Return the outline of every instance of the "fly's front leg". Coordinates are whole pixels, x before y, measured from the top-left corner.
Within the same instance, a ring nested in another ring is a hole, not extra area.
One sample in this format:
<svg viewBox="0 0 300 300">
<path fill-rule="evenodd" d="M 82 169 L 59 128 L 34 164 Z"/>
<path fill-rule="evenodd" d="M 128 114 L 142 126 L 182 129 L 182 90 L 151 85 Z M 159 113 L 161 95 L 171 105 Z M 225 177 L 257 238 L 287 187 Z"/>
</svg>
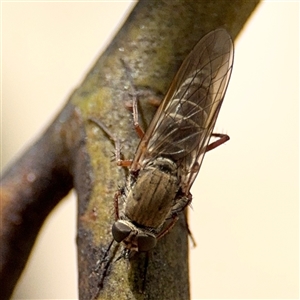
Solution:
<svg viewBox="0 0 300 300">
<path fill-rule="evenodd" d="M 175 225 L 179 218 L 178 214 L 176 215 L 174 215 L 172 220 L 168 226 L 161 232 L 158 234 L 157 239 L 158 240 L 162 238 L 164 236 L 169 232 L 171 231 L 171 230 Z M 189 236 L 193 244 L 193 247 L 196 247 L 196 243 L 192 233 L 189 228 L 189 227 L 186 214 L 184 214 L 185 222 L 186 229 Z"/>
<path fill-rule="evenodd" d="M 172 219 L 172 220 L 164 230 L 158 234 L 157 239 L 159 239 L 166 235 L 174 226 L 179 218 L 179 213 L 183 211 L 187 205 L 188 206 L 191 202 L 192 200 L 192 196 L 190 193 L 188 196 L 184 195 L 185 196 L 180 196 L 176 202 L 176 203 L 172 208 L 167 219 L 173 218 Z M 190 231 L 187 225 L 187 228 L 189 234 L 190 236 Z M 192 240 L 194 241 L 193 237 Z M 187 220 L 186 223 L 187 224 Z"/>
<path fill-rule="evenodd" d="M 188 196 L 184 196 L 178 200 L 178 203 L 176 208 L 172 210 L 173 214 L 177 214 L 182 211 L 189 205 L 191 204 L 192 200 L 192 196 L 189 192 Z M 196 243 L 192 233 L 190 229 L 189 228 L 187 217 L 187 213 L 182 212 L 184 213 L 185 225 L 186 229 L 194 247 L 196 247 Z"/>
<path fill-rule="evenodd" d="M 114 201 L 115 215 L 115 221 L 118 221 L 119 219 L 119 198 L 124 194 L 124 190 L 122 189 L 117 189 L 119 190 L 115 193 L 114 197 Z"/>
<path fill-rule="evenodd" d="M 171 231 L 171 230 L 175 225 L 179 218 L 179 216 L 178 215 L 174 215 L 173 219 L 172 220 L 165 229 L 160 232 L 157 237 L 157 240 L 161 239 L 164 236 L 169 232 Z"/>
<path fill-rule="evenodd" d="M 231 138 L 226 134 L 213 133 L 212 132 L 211 137 L 219 138 L 218 139 L 207 146 L 205 151 L 207 152 L 214 149 L 228 141 Z"/>
<path fill-rule="evenodd" d="M 90 118 L 89 120 L 96 124 L 99 128 L 101 128 L 104 132 L 109 138 L 113 143 L 115 148 L 115 156 L 116 164 L 119 166 L 126 167 L 130 167 L 132 160 L 123 160 L 121 159 L 120 140 L 113 134 L 110 131 L 102 122 L 93 118 Z"/>
</svg>

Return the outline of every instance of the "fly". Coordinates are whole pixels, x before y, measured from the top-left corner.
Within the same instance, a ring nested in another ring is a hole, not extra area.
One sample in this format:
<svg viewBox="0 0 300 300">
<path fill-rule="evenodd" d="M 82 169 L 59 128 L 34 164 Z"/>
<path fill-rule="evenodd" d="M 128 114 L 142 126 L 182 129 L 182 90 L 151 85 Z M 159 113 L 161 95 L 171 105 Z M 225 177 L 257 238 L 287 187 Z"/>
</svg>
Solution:
<svg viewBox="0 0 300 300">
<path fill-rule="evenodd" d="M 112 227 L 112 234 L 115 241 L 123 243 L 124 248 L 123 256 L 128 257 L 132 251 L 135 252 L 148 251 L 155 247 L 157 240 L 167 233 L 173 226 L 178 218 L 178 214 L 192 201 L 191 187 L 200 169 L 205 153 L 229 140 L 229 136 L 222 134 L 214 134 L 213 131 L 225 94 L 229 81 L 233 65 L 234 52 L 232 39 L 225 29 L 217 29 L 204 36 L 185 59 L 145 133 L 138 124 L 136 102 L 133 106 L 136 131 L 142 137 L 134 158 L 131 162 L 118 160 L 120 166 L 129 166 L 129 174 L 125 187 L 119 190 L 115 196 L 116 220 Z M 119 214 L 119 201 L 123 201 L 124 205 Z M 216 141 L 209 143 L 211 136 L 218 137 Z M 170 224 L 166 225 L 166 220 L 171 220 Z"/>
</svg>

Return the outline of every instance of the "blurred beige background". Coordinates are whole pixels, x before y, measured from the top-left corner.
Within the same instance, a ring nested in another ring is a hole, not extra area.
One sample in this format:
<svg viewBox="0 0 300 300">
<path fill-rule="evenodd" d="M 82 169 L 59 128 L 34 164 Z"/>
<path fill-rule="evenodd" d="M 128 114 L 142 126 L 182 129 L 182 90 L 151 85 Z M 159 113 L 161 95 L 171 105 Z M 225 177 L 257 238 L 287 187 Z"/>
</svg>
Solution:
<svg viewBox="0 0 300 300">
<path fill-rule="evenodd" d="M 236 42 L 234 70 L 227 94 L 216 127 L 216 131 L 229 133 L 231 139 L 226 145 L 218 148 L 207 155 L 199 175 L 192 189 L 194 199 L 190 215 L 190 225 L 198 246 L 190 250 L 191 270 L 191 293 L 193 299 L 268 299 L 298 299 L 299 283 L 299 207 L 298 181 L 299 153 L 299 1 L 266 1 L 261 4 L 246 26 Z M 2 109 L 1 131 L 2 167 L 24 150 L 47 125 L 63 105 L 68 96 L 79 83 L 115 32 L 121 19 L 127 14 L 133 2 L 112 2 L 70 3 L 22 3 L 2 2 Z M 76 254 L 75 242 L 76 228 L 76 201 L 73 194 L 58 206 L 45 223 L 30 259 L 12 299 L 77 299 Z"/>
</svg>

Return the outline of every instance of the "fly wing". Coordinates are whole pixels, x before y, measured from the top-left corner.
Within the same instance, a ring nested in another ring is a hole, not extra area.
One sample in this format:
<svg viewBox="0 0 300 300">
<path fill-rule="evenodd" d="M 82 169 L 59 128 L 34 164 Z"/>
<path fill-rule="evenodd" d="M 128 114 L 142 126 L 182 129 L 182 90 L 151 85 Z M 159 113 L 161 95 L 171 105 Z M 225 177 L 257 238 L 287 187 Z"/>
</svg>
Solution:
<svg viewBox="0 0 300 300">
<path fill-rule="evenodd" d="M 184 61 L 173 81 L 166 96 L 159 107 L 144 136 L 140 143 L 132 165 L 133 169 L 137 168 L 142 165 L 146 161 L 154 159 L 158 157 L 167 157 L 177 163 L 180 177 L 182 191 L 187 194 L 199 170 L 226 91 L 227 86 L 229 81 L 233 62 L 233 45 L 231 37 L 225 29 L 218 29 L 207 34 L 199 41 L 191 52 Z"/>
</svg>

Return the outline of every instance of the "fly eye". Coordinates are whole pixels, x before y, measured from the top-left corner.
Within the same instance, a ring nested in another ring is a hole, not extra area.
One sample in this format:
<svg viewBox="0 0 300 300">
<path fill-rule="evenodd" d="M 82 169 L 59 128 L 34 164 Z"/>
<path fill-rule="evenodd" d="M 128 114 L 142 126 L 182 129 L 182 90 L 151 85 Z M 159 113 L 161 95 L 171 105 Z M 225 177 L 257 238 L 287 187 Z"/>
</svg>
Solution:
<svg viewBox="0 0 300 300">
<path fill-rule="evenodd" d="M 112 234 L 116 242 L 120 243 L 122 241 L 129 235 L 131 231 L 130 227 L 129 227 L 121 222 L 118 222 L 118 221 L 114 223 L 112 227 Z"/>
<path fill-rule="evenodd" d="M 139 251 L 144 252 L 148 251 L 155 247 L 156 243 L 156 238 L 152 236 L 145 234 L 138 234 L 137 238 L 138 248 Z"/>
</svg>

